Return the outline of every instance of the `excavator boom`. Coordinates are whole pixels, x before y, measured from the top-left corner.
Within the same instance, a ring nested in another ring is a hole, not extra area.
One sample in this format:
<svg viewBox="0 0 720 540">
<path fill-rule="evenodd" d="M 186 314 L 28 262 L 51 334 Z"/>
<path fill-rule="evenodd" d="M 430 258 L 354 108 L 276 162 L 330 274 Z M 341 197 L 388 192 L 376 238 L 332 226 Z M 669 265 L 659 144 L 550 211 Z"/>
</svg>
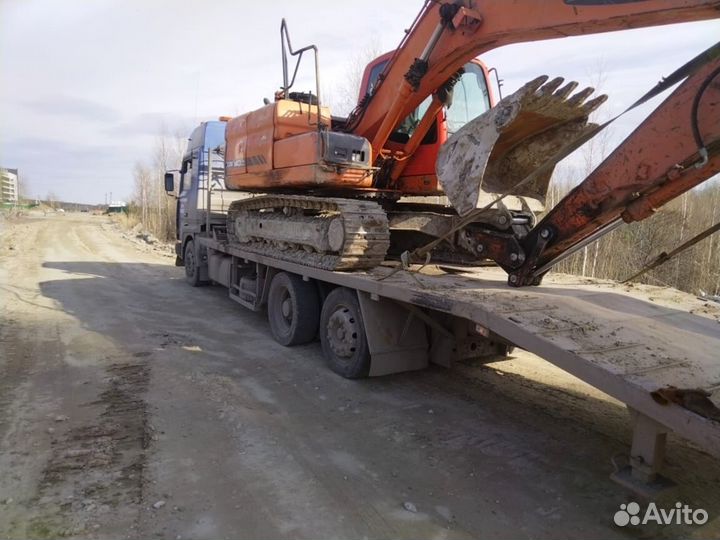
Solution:
<svg viewBox="0 0 720 540">
<path fill-rule="evenodd" d="M 428 0 L 383 72 L 377 85 L 348 119 L 346 130 L 369 139 L 375 156 L 382 151 L 393 129 L 426 98 L 441 88 L 469 61 L 485 52 L 509 44 L 709 19 L 720 18 L 720 0 L 652 0 L 630 1 L 584 0 L 484 0 L 478 3 L 471 0 Z"/>
</svg>

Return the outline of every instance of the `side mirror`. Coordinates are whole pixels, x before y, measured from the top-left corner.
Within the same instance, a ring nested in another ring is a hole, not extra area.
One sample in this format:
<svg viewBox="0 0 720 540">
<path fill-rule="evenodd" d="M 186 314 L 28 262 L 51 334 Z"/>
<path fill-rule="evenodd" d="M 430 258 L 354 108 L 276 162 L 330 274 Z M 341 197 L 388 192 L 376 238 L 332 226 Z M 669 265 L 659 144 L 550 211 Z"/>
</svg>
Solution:
<svg viewBox="0 0 720 540">
<path fill-rule="evenodd" d="M 165 191 L 169 193 L 173 193 L 175 189 L 174 183 L 175 176 L 173 172 L 166 172 L 164 176 L 164 183 Z"/>
</svg>

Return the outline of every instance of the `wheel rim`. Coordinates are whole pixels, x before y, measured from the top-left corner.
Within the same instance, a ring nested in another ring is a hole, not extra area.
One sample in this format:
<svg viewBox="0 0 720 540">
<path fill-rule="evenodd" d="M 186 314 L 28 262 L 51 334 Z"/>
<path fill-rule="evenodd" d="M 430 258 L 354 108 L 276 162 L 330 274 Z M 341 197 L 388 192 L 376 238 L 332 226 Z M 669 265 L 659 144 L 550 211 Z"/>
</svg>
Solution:
<svg viewBox="0 0 720 540">
<path fill-rule="evenodd" d="M 281 317 L 288 329 L 291 326 L 293 319 L 294 314 L 291 296 L 288 290 L 284 289 L 282 292 L 280 299 L 280 311 Z"/>
<path fill-rule="evenodd" d="M 337 357 L 345 359 L 351 358 L 357 349 L 358 337 L 358 328 L 357 321 L 353 314 L 347 306 L 338 306 L 337 310 L 328 318 L 327 331 L 328 343 L 333 352 Z"/>
</svg>

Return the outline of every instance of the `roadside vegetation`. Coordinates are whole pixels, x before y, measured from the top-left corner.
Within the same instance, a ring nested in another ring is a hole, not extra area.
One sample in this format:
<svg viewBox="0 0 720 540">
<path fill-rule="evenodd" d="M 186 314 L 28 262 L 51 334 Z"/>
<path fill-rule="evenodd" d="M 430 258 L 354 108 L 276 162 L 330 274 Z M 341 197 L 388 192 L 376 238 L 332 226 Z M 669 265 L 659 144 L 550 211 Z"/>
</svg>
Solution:
<svg viewBox="0 0 720 540">
<path fill-rule="evenodd" d="M 596 241 L 556 266 L 557 271 L 580 276 L 622 281 L 632 276 L 664 252 L 669 252 L 720 221 L 720 181 L 716 180 L 703 187 L 696 188 L 666 205 L 653 216 L 643 221 L 625 225 Z M 662 265 L 637 278 L 638 282 L 670 287 L 696 294 L 720 295 L 720 234 L 715 233 Z M 573 188 L 573 184 L 556 178 L 551 186 L 551 191 L 548 198 L 549 208 Z"/>
<path fill-rule="evenodd" d="M 171 133 L 166 129 L 162 129 L 156 139 L 151 152 L 147 159 L 136 162 L 133 169 L 134 183 L 134 189 L 129 206 L 127 215 L 118 218 L 121 224 L 130 229 L 138 228 L 145 232 L 153 235 L 161 241 L 166 242 L 175 239 L 176 199 L 165 192 L 163 179 L 165 171 L 177 168 L 180 164 L 187 141 L 186 134 L 180 134 L 181 129 L 175 133 Z"/>
</svg>

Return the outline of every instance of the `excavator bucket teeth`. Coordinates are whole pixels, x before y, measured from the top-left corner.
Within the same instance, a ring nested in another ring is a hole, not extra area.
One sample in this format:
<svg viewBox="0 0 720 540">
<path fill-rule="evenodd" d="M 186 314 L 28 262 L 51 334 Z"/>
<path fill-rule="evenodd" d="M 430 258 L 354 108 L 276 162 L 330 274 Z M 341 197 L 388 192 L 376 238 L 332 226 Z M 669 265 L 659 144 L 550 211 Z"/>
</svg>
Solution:
<svg viewBox="0 0 720 540">
<path fill-rule="evenodd" d="M 468 123 L 450 137 L 439 153 L 436 168 L 438 179 L 450 202 L 460 215 L 466 215 L 481 204 L 488 194 L 505 194 L 533 198 L 544 204 L 548 186 L 555 164 L 526 184 L 517 185 L 524 179 L 567 145 L 581 137 L 595 125 L 588 122 L 588 115 L 608 99 L 605 95 L 588 100 L 594 89 L 586 88 L 573 94 L 578 84 L 572 81 L 563 86 L 563 78 L 558 78 L 548 81 L 548 76 L 541 76 L 527 83 L 515 93 L 504 98 L 493 108 Z"/>
</svg>

